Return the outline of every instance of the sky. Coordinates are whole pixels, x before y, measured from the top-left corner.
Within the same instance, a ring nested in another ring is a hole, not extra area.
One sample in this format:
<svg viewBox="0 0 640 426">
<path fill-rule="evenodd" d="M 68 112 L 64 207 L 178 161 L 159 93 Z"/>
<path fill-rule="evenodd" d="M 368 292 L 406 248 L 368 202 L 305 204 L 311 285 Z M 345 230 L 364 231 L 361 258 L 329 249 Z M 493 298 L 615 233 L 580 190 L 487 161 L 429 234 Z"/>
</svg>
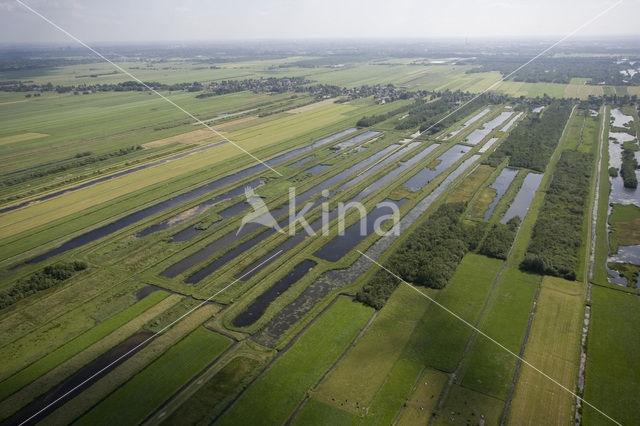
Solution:
<svg viewBox="0 0 640 426">
<path fill-rule="evenodd" d="M 212 41 L 222 40 L 350 38 L 384 38 L 481 37 L 545 37 L 566 35 L 618 1 L 614 0 L 338 0 L 229 0 L 220 1 L 190 0 L 180 1 L 156 0 L 21 0 L 84 42 Z M 70 41 L 66 36 L 13 0 L 0 0 L 0 43 L 41 43 Z M 621 4 L 580 31 L 579 36 L 639 35 L 640 0 L 624 0 Z"/>
</svg>

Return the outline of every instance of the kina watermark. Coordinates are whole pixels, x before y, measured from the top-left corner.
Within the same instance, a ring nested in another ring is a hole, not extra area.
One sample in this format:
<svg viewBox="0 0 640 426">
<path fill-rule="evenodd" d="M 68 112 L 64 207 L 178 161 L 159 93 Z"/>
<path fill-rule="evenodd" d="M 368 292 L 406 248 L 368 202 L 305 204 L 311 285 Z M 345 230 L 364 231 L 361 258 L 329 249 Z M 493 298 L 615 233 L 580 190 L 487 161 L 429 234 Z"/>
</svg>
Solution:
<svg viewBox="0 0 640 426">
<path fill-rule="evenodd" d="M 243 216 L 241 224 L 236 233 L 237 236 L 246 225 L 251 223 L 274 229 L 280 233 L 294 236 L 298 232 L 305 232 L 309 236 L 321 235 L 326 236 L 330 234 L 330 223 L 337 219 L 338 236 L 345 236 L 348 230 L 353 233 L 356 229 L 360 236 L 367 236 L 374 233 L 380 236 L 391 235 L 400 236 L 400 208 L 394 201 L 387 200 L 377 203 L 374 208 L 368 211 L 364 204 L 359 201 L 339 202 L 332 208 L 329 201 L 330 194 L 328 190 L 322 190 L 321 195 L 325 200 L 319 204 L 321 209 L 320 218 L 313 220 L 310 224 L 307 218 L 312 210 L 318 206 L 318 202 L 307 202 L 298 210 L 295 187 L 289 187 L 288 194 L 288 216 L 279 222 L 275 218 L 263 199 L 252 187 L 245 187 L 244 195 L 252 210 Z M 347 226 L 348 214 L 355 210 L 361 216 L 357 222 Z"/>
</svg>

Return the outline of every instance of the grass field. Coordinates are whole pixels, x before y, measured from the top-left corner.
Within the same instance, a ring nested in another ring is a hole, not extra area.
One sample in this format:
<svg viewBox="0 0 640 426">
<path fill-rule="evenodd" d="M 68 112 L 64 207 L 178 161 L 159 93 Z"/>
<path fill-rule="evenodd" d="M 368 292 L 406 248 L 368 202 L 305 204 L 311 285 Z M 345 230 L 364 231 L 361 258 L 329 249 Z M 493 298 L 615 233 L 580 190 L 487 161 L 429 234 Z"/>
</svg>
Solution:
<svg viewBox="0 0 640 426">
<path fill-rule="evenodd" d="M 640 305 L 636 296 L 609 289 L 593 286 L 591 297 L 591 317 L 587 345 L 587 363 L 585 375 L 585 400 L 623 424 L 632 424 L 637 421 L 636 398 L 637 390 L 640 383 L 640 371 L 636 367 L 634 356 L 640 352 L 640 331 L 636 325 L 640 320 Z M 593 425 L 607 425 L 612 423 L 588 406 L 583 406 L 583 423 Z"/>
<path fill-rule="evenodd" d="M 306 403 L 304 407 L 296 417 L 292 423 L 294 425 L 307 425 L 312 424 L 323 425 L 321 424 L 338 426 L 357 425 L 359 419 L 355 415 L 310 398 Z"/>
<path fill-rule="evenodd" d="M 450 391 L 446 404 L 441 413 L 436 419 L 435 424 L 439 425 L 448 424 L 462 425 L 479 424 L 500 424 L 500 419 L 503 408 L 504 402 L 501 400 L 482 393 L 471 390 L 463 386 L 457 385 L 453 385 Z"/>
<path fill-rule="evenodd" d="M 56 315 L 48 316 L 46 310 L 41 311 L 44 318 L 48 318 L 48 321 L 33 320 L 34 324 L 26 323 L 6 333 L 4 344 L 0 351 L 5 361 L 0 367 L 0 376 L 4 379 L 60 347 L 83 333 L 87 332 L 104 319 L 99 317 L 123 310 L 135 302 L 135 298 L 131 293 L 130 283 L 123 283 L 121 274 L 104 273 L 109 271 L 103 271 L 79 280 L 73 285 L 36 304 L 35 311 L 29 309 L 5 321 L 6 326 L 19 321 L 26 315 L 32 314 L 40 308 L 45 308 L 51 303 L 70 303 L 56 306 Z M 105 280 L 109 280 L 110 285 L 105 286 Z M 81 293 L 86 289 L 87 293 Z"/>
<path fill-rule="evenodd" d="M 364 416 L 366 422 L 385 424 L 394 419 L 405 401 L 410 398 L 412 387 L 418 378 L 423 365 L 447 371 L 453 370 L 472 330 L 406 286 L 400 285 L 367 331 L 312 395 L 312 399 L 359 416 Z M 475 321 L 501 265 L 500 261 L 469 253 L 464 259 L 446 288 L 440 291 L 428 291 L 431 297 L 469 321 Z M 429 387 L 431 392 L 439 392 L 437 387 Z"/>
<path fill-rule="evenodd" d="M 407 349 L 406 357 L 442 371 L 453 372 L 461 356 L 472 329 L 442 309 L 434 307 L 427 312 L 414 332 L 411 343 Z M 502 261 L 474 254 L 467 254 L 461 263 L 447 286 L 437 297 L 438 302 L 472 324 L 476 322 L 502 265 Z"/>
<path fill-rule="evenodd" d="M 0 403 L 0 417 L 6 417 L 47 391 L 74 373 L 78 368 L 87 364 L 138 331 L 144 323 L 179 301 L 180 296 L 172 294 L 119 328 L 90 346 L 75 355 L 60 363 Z M 73 349 L 72 342 L 61 348 L 69 350 Z M 43 363 L 39 361 L 31 365 L 42 367 Z M 30 367 L 22 371 L 33 372 Z M 58 355 L 59 351 L 54 351 L 51 355 Z M 22 372 L 14 376 L 15 377 L 22 377 Z M 6 382 L 13 382 L 13 377 Z M 44 364 L 48 368 L 52 366 Z M 46 356 L 43 360 L 49 359 Z"/>
<path fill-rule="evenodd" d="M 218 147 L 104 182 L 92 186 L 81 191 L 71 192 L 3 215 L 4 221 L 0 228 L 0 240 L 45 224 L 116 198 L 187 173 L 239 156 L 246 156 L 246 163 L 254 161 L 233 144 L 226 144 Z M 317 127 L 328 126 L 345 118 L 341 113 L 354 109 L 347 105 L 333 104 L 300 114 L 285 116 L 260 125 L 253 126 L 245 130 L 231 133 L 227 136 L 243 149 L 254 153 L 257 149 L 298 137 Z"/>
<path fill-rule="evenodd" d="M 230 339 L 212 332 L 203 327 L 199 327 L 178 343 L 172 347 L 164 354 L 84 416 L 75 423 L 81 425 L 112 424 L 125 424 L 140 423 L 184 384 L 220 355 L 231 343 Z M 126 403 L 135 400 L 135 404 Z"/>
<path fill-rule="evenodd" d="M 237 356 L 230 361 L 175 411 L 161 422 L 167 425 L 196 424 L 205 420 L 213 421 L 225 403 L 229 403 L 233 396 L 238 393 L 259 370 L 263 364 L 258 360 L 244 356 Z"/>
<path fill-rule="evenodd" d="M 53 368 L 104 337 L 119 327 L 139 316 L 145 311 L 165 298 L 169 295 L 165 292 L 155 292 L 124 311 L 105 321 L 74 339 L 68 343 L 54 351 L 49 353 L 45 356 L 21 371 L 0 383 L 0 400 L 4 399 L 11 394 L 39 377 Z"/>
<path fill-rule="evenodd" d="M 515 268 L 507 267 L 503 273 L 498 283 L 489 306 L 479 326 L 484 332 L 513 352 L 518 353 L 526 332 L 529 314 L 536 291 L 540 281 L 540 276 L 523 273 Z M 468 388 L 499 399 L 505 400 L 513 375 L 517 359 L 490 341 L 478 336 L 474 342 L 472 351 L 464 362 L 460 379 L 462 385 Z"/>
<path fill-rule="evenodd" d="M 419 424 L 427 424 L 430 420 L 437 407 L 439 396 L 444 388 L 448 380 L 448 376 L 446 374 L 434 369 L 426 368 L 423 373 L 419 378 L 416 384 L 413 392 L 397 421 L 399 426 L 407 426 Z"/>
<path fill-rule="evenodd" d="M 102 379 L 92 385 L 70 401 L 63 405 L 48 416 L 47 421 L 54 424 L 71 423 L 95 407 L 110 395 L 115 395 L 115 391 L 126 388 L 131 378 L 141 372 L 196 329 L 200 327 L 202 323 L 211 317 L 220 308 L 210 305 L 205 305 L 161 334 L 130 358 L 105 375 Z M 165 385 L 158 385 L 157 393 L 148 391 L 145 387 L 144 409 L 152 409 L 152 405 L 156 403 L 159 395 L 164 392 L 168 392 L 176 386 L 182 380 L 188 380 L 189 370 L 193 375 L 199 371 L 192 372 L 190 365 L 182 365 L 178 368 L 173 364 L 171 368 L 176 368 L 177 375 L 171 374 L 172 379 Z M 219 344 L 212 343 L 221 350 L 230 341 L 226 338 L 214 335 L 213 339 Z M 140 409 L 135 407 L 135 404 L 128 404 L 131 411 L 127 411 L 124 415 L 138 416 L 142 415 Z M 183 356 L 199 358 L 199 353 L 185 355 L 178 351 L 174 351 L 173 355 L 179 359 Z M 206 342 L 211 343 L 211 338 L 204 340 L 205 347 L 210 347 Z M 153 380 L 162 380 L 160 376 Z M 194 337 L 198 341 L 202 343 L 203 341 Z M 212 332 L 205 330 L 208 334 Z"/>
<path fill-rule="evenodd" d="M 451 193 L 447 199 L 447 202 L 467 202 L 471 200 L 473 196 L 480 187 L 493 172 L 495 169 L 487 165 L 481 165 L 470 175 Z"/>
<path fill-rule="evenodd" d="M 313 398 L 330 405 L 338 405 L 337 407 L 357 415 L 362 414 L 371 403 L 376 393 L 399 358 L 417 323 L 428 307 L 426 301 L 418 299 L 416 293 L 404 286 L 397 289 L 365 333 L 323 382 L 313 394 Z"/>
<path fill-rule="evenodd" d="M 543 279 L 531 330 L 523 358 L 570 390 L 575 389 L 580 361 L 579 349 L 581 334 L 581 326 L 584 315 L 585 288 L 583 284 L 546 276 Z M 514 395 L 508 415 L 509 424 L 569 424 L 573 418 L 575 399 L 572 395 L 526 364 L 522 364 Z"/>
<path fill-rule="evenodd" d="M 413 387 L 419 383 L 422 368 L 419 364 L 403 359 L 397 362 L 383 386 L 379 390 L 368 411 L 362 424 L 375 425 L 379 425 L 392 424 L 401 409 L 411 393 Z"/>
<path fill-rule="evenodd" d="M 360 331 L 372 314 L 372 309 L 345 298 L 341 298 L 316 321 L 302 336 L 293 347 L 289 350 L 259 378 L 219 420 L 219 424 L 273 424 L 285 422 L 304 398 L 306 392 L 314 385 Z"/>
</svg>

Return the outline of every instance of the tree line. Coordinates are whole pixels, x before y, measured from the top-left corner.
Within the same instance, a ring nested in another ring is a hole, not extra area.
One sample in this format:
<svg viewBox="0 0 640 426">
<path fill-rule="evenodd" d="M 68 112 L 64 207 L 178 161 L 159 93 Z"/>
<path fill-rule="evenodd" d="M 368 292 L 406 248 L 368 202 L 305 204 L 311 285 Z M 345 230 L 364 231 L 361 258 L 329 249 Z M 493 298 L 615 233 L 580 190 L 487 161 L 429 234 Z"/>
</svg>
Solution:
<svg viewBox="0 0 640 426">
<path fill-rule="evenodd" d="M 576 278 L 575 270 L 578 263 L 578 249 L 582 242 L 582 230 L 589 193 L 589 183 L 592 171 L 593 154 L 576 151 L 564 151 L 559 159 L 533 231 L 533 235 L 523 261 L 520 266 L 523 270 L 536 273 L 557 276 L 572 280 Z"/>
<path fill-rule="evenodd" d="M 91 152 L 85 152 L 79 153 L 74 156 L 74 160 L 59 164 L 46 168 L 31 171 L 31 172 L 13 175 L 0 180 L 0 187 L 7 187 L 15 185 L 34 179 L 50 175 L 102 161 L 115 157 L 123 156 L 135 151 L 142 150 L 142 146 L 138 145 L 125 148 L 122 148 L 117 151 L 93 156 Z"/>
</svg>

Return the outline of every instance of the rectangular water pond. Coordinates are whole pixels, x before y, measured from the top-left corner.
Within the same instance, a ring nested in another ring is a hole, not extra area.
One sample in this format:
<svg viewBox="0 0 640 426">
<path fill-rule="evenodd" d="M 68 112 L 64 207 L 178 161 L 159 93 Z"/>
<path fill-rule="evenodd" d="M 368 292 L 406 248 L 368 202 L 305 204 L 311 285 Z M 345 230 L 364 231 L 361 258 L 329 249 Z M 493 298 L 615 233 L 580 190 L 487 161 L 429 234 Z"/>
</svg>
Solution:
<svg viewBox="0 0 640 426">
<path fill-rule="evenodd" d="M 542 180 L 543 175 L 536 173 L 529 173 L 525 178 L 522 185 L 512 203 L 502 219 L 501 218 L 500 223 L 505 224 L 511 219 L 516 216 L 523 220 L 529 208 L 535 194 Z"/>
<path fill-rule="evenodd" d="M 411 191 L 417 191 L 421 189 L 425 186 L 432 180 L 452 165 L 472 148 L 464 145 L 456 144 L 441 155 L 436 159 L 437 165 L 432 169 L 427 167 L 418 172 L 403 184 L 404 187 Z"/>
</svg>

